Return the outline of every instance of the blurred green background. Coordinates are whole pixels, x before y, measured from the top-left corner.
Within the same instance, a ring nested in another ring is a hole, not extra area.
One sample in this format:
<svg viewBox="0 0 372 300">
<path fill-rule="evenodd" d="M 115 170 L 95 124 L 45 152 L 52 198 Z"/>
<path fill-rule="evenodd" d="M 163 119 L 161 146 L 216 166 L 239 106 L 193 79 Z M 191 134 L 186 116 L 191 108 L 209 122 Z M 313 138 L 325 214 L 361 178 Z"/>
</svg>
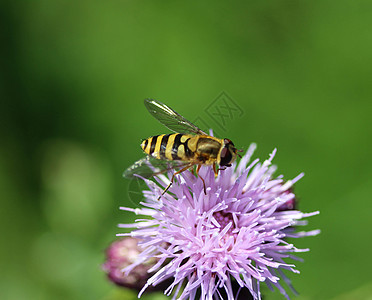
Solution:
<svg viewBox="0 0 372 300">
<path fill-rule="evenodd" d="M 143 99 L 149 97 L 165 102 L 190 120 L 199 118 L 223 136 L 231 138 L 237 146 L 246 149 L 252 141 L 259 144 L 255 156 L 265 159 L 275 146 L 279 149 L 275 160 L 281 174 L 289 179 L 304 171 L 306 175 L 296 186 L 301 211 L 321 210 L 321 215 L 309 219 L 307 230 L 321 228 L 322 235 L 296 241 L 298 247 L 310 247 L 311 251 L 302 255 L 306 262 L 297 264 L 302 273 L 289 275 L 300 295 L 297 299 L 368 299 L 372 298 L 371 253 L 371 206 L 372 184 L 371 174 L 372 24 L 372 1 L 347 1 L 236 1 L 230 4 L 207 1 L 186 3 L 175 1 L 0 1 L 1 63 L 0 77 L 1 117 L 0 179 L 1 193 L 1 244 L 0 299 L 93 299 L 136 298 L 136 294 L 118 289 L 108 282 L 100 268 L 104 258 L 103 251 L 119 231 L 115 224 L 133 220 L 134 216 L 118 211 L 120 205 L 133 206 L 128 199 L 129 182 L 121 177 L 122 171 L 143 155 L 139 147 L 141 139 L 168 131 L 145 110 Z M 209 108 L 223 91 L 243 112 L 230 117 L 223 130 L 211 117 Z M 279 293 L 268 292 L 265 299 L 283 299 Z"/>
</svg>

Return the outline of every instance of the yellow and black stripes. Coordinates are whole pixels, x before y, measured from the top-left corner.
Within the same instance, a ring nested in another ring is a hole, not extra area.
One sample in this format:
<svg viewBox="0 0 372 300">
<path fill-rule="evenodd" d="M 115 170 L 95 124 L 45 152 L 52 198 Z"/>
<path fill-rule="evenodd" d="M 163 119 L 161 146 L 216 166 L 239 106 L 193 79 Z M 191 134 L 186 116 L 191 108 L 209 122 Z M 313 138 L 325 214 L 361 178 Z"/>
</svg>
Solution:
<svg viewBox="0 0 372 300">
<path fill-rule="evenodd" d="M 161 140 L 162 135 L 158 136 L 154 136 L 147 139 L 142 142 L 141 147 L 146 153 L 157 158 L 157 156 L 155 150 L 158 143 L 158 140 Z"/>
<path fill-rule="evenodd" d="M 191 150 L 188 143 L 191 138 L 190 136 L 182 134 L 176 134 L 175 136 L 173 145 L 172 150 L 172 156 L 173 160 L 187 160 L 194 156 L 194 152 Z"/>
<path fill-rule="evenodd" d="M 170 134 L 166 134 L 168 135 L 163 135 L 160 142 L 159 157 L 160 159 L 164 159 L 168 158 L 166 156 L 166 149 L 168 142 Z"/>
<path fill-rule="evenodd" d="M 188 142 L 192 137 L 188 135 L 177 133 L 173 134 L 170 134 L 154 136 L 147 139 L 142 142 L 141 146 L 145 153 L 154 157 L 158 159 L 177 160 L 187 160 L 194 156 L 194 151 L 191 150 L 188 144 Z"/>
<path fill-rule="evenodd" d="M 172 158 L 172 160 L 178 160 L 181 158 L 178 155 L 178 150 L 181 144 L 181 137 L 184 135 L 180 134 L 176 134 L 174 138 L 174 142 L 173 143 L 171 152 Z"/>
</svg>

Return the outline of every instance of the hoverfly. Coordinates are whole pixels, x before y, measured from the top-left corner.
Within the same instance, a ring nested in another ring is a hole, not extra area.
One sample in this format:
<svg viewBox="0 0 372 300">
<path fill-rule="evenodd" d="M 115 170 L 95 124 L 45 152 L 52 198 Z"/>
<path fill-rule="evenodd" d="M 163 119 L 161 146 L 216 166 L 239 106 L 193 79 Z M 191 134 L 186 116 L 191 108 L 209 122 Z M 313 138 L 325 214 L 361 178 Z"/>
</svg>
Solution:
<svg viewBox="0 0 372 300">
<path fill-rule="evenodd" d="M 243 150 L 237 150 L 230 139 L 219 139 L 209 135 L 187 120 L 168 106 L 156 100 L 149 99 L 145 99 L 144 103 L 149 112 L 153 116 L 170 130 L 176 132 L 172 134 L 164 134 L 150 137 L 146 139 L 141 143 L 141 147 L 148 156 L 136 162 L 123 173 L 124 178 L 132 178 L 135 174 L 147 178 L 163 173 L 171 169 L 180 169 L 173 174 L 168 186 L 164 190 L 158 199 L 169 189 L 173 182 L 176 175 L 196 166 L 196 173 L 203 183 L 204 193 L 206 194 L 205 180 L 199 174 L 200 167 L 203 165 L 213 165 L 213 169 L 216 176 L 218 175 L 218 171 L 230 166 L 235 160 L 237 155 L 240 156 L 237 152 Z"/>
</svg>

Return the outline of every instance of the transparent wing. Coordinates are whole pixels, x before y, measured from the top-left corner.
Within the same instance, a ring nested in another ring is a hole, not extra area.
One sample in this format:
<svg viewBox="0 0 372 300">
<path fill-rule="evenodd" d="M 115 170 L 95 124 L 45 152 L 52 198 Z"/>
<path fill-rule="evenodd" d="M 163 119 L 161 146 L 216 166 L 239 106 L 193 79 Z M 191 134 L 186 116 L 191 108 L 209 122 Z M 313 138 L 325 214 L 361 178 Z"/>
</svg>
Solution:
<svg viewBox="0 0 372 300">
<path fill-rule="evenodd" d="M 200 135 L 207 135 L 207 134 L 189 121 L 187 120 L 168 106 L 156 100 L 149 99 L 145 99 L 144 103 L 149 112 L 159 121 L 169 129 L 175 132 L 182 133 L 190 133 Z"/>
<path fill-rule="evenodd" d="M 134 178 L 134 175 L 139 175 L 145 178 L 151 178 L 151 177 L 165 172 L 171 169 L 178 168 L 189 164 L 189 162 L 181 161 L 173 161 L 163 160 L 157 159 L 151 156 L 147 156 L 141 159 L 136 162 L 131 166 L 124 171 L 123 177 L 128 178 Z"/>
</svg>

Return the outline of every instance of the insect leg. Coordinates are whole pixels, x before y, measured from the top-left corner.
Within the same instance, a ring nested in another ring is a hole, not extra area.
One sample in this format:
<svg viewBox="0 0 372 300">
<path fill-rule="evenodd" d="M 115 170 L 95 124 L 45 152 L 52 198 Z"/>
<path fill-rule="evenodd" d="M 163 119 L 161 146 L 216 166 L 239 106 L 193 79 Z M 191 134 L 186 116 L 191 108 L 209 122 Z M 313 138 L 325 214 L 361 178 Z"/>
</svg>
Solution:
<svg viewBox="0 0 372 300">
<path fill-rule="evenodd" d="M 192 168 L 191 171 L 194 176 L 196 176 L 196 174 L 194 168 Z"/>
<path fill-rule="evenodd" d="M 219 176 L 218 175 L 218 169 L 216 167 L 216 163 L 213 163 L 213 170 L 215 174 L 215 177 Z"/>
<path fill-rule="evenodd" d="M 157 200 L 160 200 L 161 196 L 162 196 L 166 193 L 173 183 L 175 176 L 176 175 L 181 173 L 185 171 L 189 168 L 193 166 L 193 164 L 191 163 L 185 166 L 185 167 L 178 171 L 173 174 L 170 182 L 167 187 L 163 190 L 162 194 L 159 196 Z"/>
<path fill-rule="evenodd" d="M 204 192 L 205 196 L 207 194 L 206 192 L 206 188 L 204 179 L 199 175 L 199 171 L 201 167 L 201 165 L 200 163 L 197 167 L 196 172 L 198 176 L 202 181 L 203 183 Z"/>
<path fill-rule="evenodd" d="M 225 166 L 221 168 L 216 169 L 218 170 L 217 171 L 225 170 L 226 168 L 226 166 Z"/>
<path fill-rule="evenodd" d="M 218 176 L 218 172 L 222 170 L 225 170 L 226 168 L 226 166 L 222 167 L 217 169 L 216 166 L 215 162 L 213 165 L 213 169 L 216 177 Z"/>
</svg>

